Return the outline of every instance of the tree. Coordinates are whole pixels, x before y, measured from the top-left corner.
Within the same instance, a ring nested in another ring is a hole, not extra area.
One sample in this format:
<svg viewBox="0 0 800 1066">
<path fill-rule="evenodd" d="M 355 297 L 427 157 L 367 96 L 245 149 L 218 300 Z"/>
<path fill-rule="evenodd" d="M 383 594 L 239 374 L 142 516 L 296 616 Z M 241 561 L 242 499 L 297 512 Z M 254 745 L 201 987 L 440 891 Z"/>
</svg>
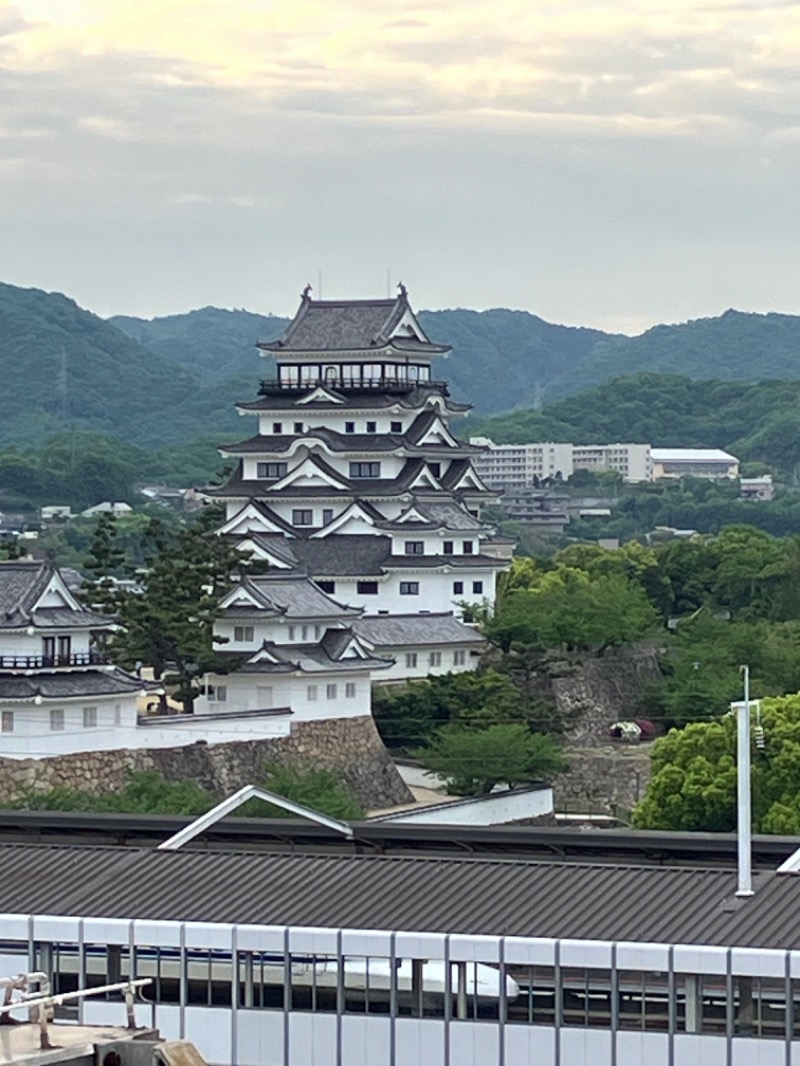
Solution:
<svg viewBox="0 0 800 1066">
<path fill-rule="evenodd" d="M 112 651 L 124 664 L 131 665 L 138 661 L 150 664 L 155 678 L 178 686 L 175 696 L 190 711 L 199 689 L 201 676 L 208 672 L 228 672 L 234 665 L 220 657 L 215 647 L 213 624 L 220 614 L 220 602 L 233 583 L 235 575 L 248 569 L 247 559 L 225 539 L 196 526 L 169 535 L 156 523 L 151 522 L 149 531 L 153 548 L 149 566 L 138 576 L 142 592 L 124 591 L 118 597 L 118 615 L 122 631 L 113 640 Z"/>
<path fill-rule="evenodd" d="M 328 816 L 349 821 L 362 819 L 365 813 L 340 777 L 331 770 L 305 765 L 301 763 L 267 765 L 262 783 L 263 788 Z M 250 800 L 238 811 L 240 815 L 256 817 L 288 817 L 287 812 L 281 808 L 260 800 Z"/>
<path fill-rule="evenodd" d="M 729 714 L 715 721 L 688 725 L 683 730 L 673 730 L 655 744 L 652 757 L 653 776 L 644 798 L 634 811 L 633 820 L 637 828 L 700 831 L 732 831 L 736 825 L 736 724 L 734 716 Z M 800 695 L 766 698 L 760 703 L 764 743 L 763 749 L 753 741 L 751 752 L 753 803 L 753 828 L 759 833 L 800 834 Z"/>
<path fill-rule="evenodd" d="M 445 781 L 448 792 L 464 795 L 487 794 L 498 784 L 505 783 L 510 787 L 549 779 L 566 769 L 566 763 L 555 740 L 550 736 L 530 732 L 523 723 L 494 724 L 486 729 L 472 732 L 454 724 L 443 728 L 427 746 L 415 753 L 425 767 Z"/>
</svg>

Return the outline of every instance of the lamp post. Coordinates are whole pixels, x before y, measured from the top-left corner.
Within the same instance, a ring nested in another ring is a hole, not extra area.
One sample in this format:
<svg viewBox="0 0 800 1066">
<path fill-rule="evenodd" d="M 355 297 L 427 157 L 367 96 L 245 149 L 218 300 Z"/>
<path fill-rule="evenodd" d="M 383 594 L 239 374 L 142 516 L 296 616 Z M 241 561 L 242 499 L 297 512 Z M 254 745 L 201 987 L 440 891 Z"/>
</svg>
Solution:
<svg viewBox="0 0 800 1066">
<path fill-rule="evenodd" d="M 749 666 L 741 666 L 744 683 L 744 701 L 732 704 L 737 720 L 737 834 L 738 856 L 738 884 L 736 896 L 743 898 L 753 896 L 752 879 L 751 833 L 752 812 L 751 807 L 751 761 L 750 738 L 750 687 Z"/>
</svg>

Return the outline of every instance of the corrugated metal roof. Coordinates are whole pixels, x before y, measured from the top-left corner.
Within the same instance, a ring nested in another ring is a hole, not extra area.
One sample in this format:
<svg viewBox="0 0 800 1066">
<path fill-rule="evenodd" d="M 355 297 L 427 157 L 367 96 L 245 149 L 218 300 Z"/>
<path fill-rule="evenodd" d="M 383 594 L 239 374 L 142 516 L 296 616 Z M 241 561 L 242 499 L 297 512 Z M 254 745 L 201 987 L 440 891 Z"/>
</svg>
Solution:
<svg viewBox="0 0 800 1066">
<path fill-rule="evenodd" d="M 735 897 L 736 875 L 730 870 L 485 859 L 210 852 L 162 852 L 152 849 L 0 845 L 0 912 L 267 924 L 682 943 L 800 948 L 800 880 L 767 872 L 754 875 L 755 896 L 741 901 Z"/>
</svg>

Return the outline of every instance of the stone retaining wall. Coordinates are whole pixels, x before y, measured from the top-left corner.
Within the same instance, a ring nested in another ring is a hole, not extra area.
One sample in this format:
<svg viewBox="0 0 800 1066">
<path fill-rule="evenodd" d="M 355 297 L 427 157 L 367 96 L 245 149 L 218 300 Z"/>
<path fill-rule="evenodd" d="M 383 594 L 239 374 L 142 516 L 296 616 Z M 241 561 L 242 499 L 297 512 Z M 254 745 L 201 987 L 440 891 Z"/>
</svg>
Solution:
<svg viewBox="0 0 800 1066">
<path fill-rule="evenodd" d="M 122 788 L 130 773 L 154 770 L 170 781 L 191 779 L 220 797 L 262 780 L 264 763 L 280 764 L 295 763 L 334 771 L 340 775 L 359 803 L 368 810 L 414 801 L 389 756 L 370 716 L 294 723 L 289 737 L 212 744 L 202 741 L 190 745 L 166 749 L 126 749 L 73 754 L 40 759 L 0 759 L 0 794 L 6 802 L 15 802 L 31 791 L 43 792 L 60 786 L 96 794 Z"/>
</svg>

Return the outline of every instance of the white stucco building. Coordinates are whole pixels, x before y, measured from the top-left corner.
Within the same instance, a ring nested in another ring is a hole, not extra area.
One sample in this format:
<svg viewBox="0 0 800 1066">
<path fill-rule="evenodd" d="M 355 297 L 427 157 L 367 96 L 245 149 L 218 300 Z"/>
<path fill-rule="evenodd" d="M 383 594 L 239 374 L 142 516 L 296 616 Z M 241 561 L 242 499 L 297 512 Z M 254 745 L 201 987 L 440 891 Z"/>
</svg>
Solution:
<svg viewBox="0 0 800 1066">
<path fill-rule="evenodd" d="M 278 574 L 311 578 L 319 590 L 363 617 L 403 616 L 407 644 L 392 643 L 393 677 L 413 677 L 475 666 L 475 657 L 460 654 L 475 647 L 475 632 L 457 620 L 464 606 L 494 602 L 496 574 L 508 565 L 508 546 L 481 517 L 481 507 L 495 496 L 473 469 L 481 449 L 452 436 L 449 418 L 469 408 L 450 399 L 446 382 L 433 379 L 432 364 L 450 349 L 432 342 L 423 332 L 402 286 L 396 299 L 316 302 L 306 290 L 295 318 L 281 340 L 258 346 L 277 360 L 277 377 L 261 383 L 259 399 L 238 405 L 241 414 L 257 421 L 255 435 L 220 448 L 237 466 L 226 485 L 205 490 L 208 496 L 225 503 L 226 520 L 219 530 Z M 449 648 L 441 648 L 442 612 L 451 614 Z"/>
<path fill-rule="evenodd" d="M 568 479 L 576 470 L 615 471 L 621 474 L 624 481 L 632 483 L 652 480 L 652 465 L 649 445 L 644 443 L 621 443 L 580 445 L 560 442 L 548 442 L 517 444 L 496 444 L 488 437 L 472 437 L 469 442 L 484 449 L 475 459 L 475 469 L 487 485 L 497 490 L 528 487 L 544 479 Z"/>
</svg>

